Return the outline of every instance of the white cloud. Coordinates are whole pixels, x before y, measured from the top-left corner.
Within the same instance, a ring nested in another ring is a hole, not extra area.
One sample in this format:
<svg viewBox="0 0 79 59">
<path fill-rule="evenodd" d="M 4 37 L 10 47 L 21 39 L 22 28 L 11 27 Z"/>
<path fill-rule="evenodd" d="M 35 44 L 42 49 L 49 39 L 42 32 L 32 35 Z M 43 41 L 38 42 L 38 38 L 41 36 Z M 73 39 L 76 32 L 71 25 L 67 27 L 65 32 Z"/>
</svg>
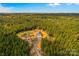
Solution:
<svg viewBox="0 0 79 59">
<path fill-rule="evenodd" d="M 74 3 L 66 3 L 66 5 L 72 5 Z"/>
<path fill-rule="evenodd" d="M 61 4 L 59 3 L 50 3 L 47 5 L 52 6 L 57 6 Z"/>
<path fill-rule="evenodd" d="M 75 5 L 79 5 L 79 3 L 75 3 Z"/>
<path fill-rule="evenodd" d="M 4 7 L 1 3 L 0 5 L 0 13 L 11 13 L 12 12 L 12 8 L 6 7 Z"/>
<path fill-rule="evenodd" d="M 66 3 L 66 5 L 79 5 L 79 3 Z"/>
</svg>

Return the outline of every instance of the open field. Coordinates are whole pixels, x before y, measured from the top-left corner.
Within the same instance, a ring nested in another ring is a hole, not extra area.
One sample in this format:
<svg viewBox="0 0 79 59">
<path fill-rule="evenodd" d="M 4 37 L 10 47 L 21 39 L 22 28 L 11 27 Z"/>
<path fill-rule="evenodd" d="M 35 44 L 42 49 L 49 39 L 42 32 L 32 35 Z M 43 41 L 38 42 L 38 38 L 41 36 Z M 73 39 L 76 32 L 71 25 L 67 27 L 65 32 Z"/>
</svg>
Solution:
<svg viewBox="0 0 79 59">
<path fill-rule="evenodd" d="M 38 26 L 40 30 L 41 29 L 42 29 L 48 33 L 49 37 L 50 38 L 42 38 L 45 40 L 42 40 L 42 50 L 44 53 L 44 55 L 49 56 L 58 56 L 56 55 L 61 56 L 61 55 L 65 56 L 67 55 L 69 56 L 74 55 L 79 56 L 79 14 L 61 14 L 63 13 L 59 14 L 33 14 L 29 13 L 31 14 L 27 13 L 29 14 L 0 14 L 0 53 L 1 57 L 3 55 L 16 56 L 20 55 L 24 56 L 28 56 L 30 55 L 29 52 L 30 49 L 28 45 L 28 42 L 25 41 L 18 37 L 17 34 L 21 32 L 35 30 Z"/>
</svg>

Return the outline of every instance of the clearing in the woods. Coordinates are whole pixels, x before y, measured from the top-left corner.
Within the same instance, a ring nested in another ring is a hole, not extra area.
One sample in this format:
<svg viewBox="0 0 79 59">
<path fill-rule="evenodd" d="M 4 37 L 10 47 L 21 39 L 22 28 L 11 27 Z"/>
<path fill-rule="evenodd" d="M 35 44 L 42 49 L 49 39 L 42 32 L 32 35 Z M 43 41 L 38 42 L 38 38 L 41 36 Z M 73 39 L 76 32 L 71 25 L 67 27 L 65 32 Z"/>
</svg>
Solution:
<svg viewBox="0 0 79 59">
<path fill-rule="evenodd" d="M 35 29 L 36 30 L 24 31 L 24 32 L 21 32 L 16 35 L 23 40 L 28 41 L 29 44 L 32 48 L 31 48 L 31 53 L 32 55 L 42 55 L 41 53 L 43 52 L 41 51 L 41 41 L 43 38 L 46 38 L 48 36 L 47 32 L 41 29 Z M 34 51 L 33 49 L 35 49 Z M 33 51 L 32 50 L 33 50 Z M 40 50 L 40 51 L 39 50 Z M 35 52 L 34 52 L 35 51 Z M 37 51 L 37 52 L 36 52 Z"/>
<path fill-rule="evenodd" d="M 18 37 L 24 40 L 28 38 L 32 39 L 32 40 L 37 37 L 37 32 L 41 32 L 42 36 L 42 38 L 46 38 L 48 36 L 47 32 L 41 29 L 34 29 L 36 30 L 24 31 L 17 34 Z"/>
</svg>

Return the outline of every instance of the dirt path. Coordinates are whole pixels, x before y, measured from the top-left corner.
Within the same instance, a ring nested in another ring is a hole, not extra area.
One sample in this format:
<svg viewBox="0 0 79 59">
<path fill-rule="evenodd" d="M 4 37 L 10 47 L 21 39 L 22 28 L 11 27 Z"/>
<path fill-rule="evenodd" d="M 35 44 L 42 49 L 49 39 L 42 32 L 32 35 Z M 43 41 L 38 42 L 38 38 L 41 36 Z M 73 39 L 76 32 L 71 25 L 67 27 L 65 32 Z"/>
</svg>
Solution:
<svg viewBox="0 0 79 59">
<path fill-rule="evenodd" d="M 30 48 L 31 46 L 30 55 L 33 56 L 42 56 L 43 54 L 42 50 L 41 49 L 41 42 L 42 38 L 43 38 L 47 37 L 47 33 L 45 31 L 36 29 L 36 30 L 25 32 L 20 33 L 19 32 L 18 37 L 26 41 L 28 41 L 29 45 Z"/>
</svg>

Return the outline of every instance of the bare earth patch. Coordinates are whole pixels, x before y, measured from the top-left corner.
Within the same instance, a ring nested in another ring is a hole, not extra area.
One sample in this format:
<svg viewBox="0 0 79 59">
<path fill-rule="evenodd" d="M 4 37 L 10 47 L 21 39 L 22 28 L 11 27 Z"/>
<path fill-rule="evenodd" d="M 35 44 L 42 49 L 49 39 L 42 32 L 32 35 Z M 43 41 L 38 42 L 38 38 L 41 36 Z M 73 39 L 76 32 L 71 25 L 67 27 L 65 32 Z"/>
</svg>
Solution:
<svg viewBox="0 0 79 59">
<path fill-rule="evenodd" d="M 30 52 L 30 56 L 31 55 L 37 56 L 35 55 L 39 56 L 42 55 L 41 46 L 41 41 L 42 39 L 47 37 L 48 36 L 47 32 L 40 29 L 36 29 L 34 30 L 26 31 L 18 33 L 17 36 L 23 40 L 28 41 L 30 47 L 31 46 L 32 47 Z"/>
<path fill-rule="evenodd" d="M 25 39 L 29 38 L 33 40 L 35 37 L 36 39 L 37 33 L 37 32 L 41 32 L 42 36 L 42 38 L 46 38 L 48 36 L 47 32 L 39 29 L 34 29 L 36 30 L 27 31 L 21 32 L 16 35 L 23 40 L 27 40 Z"/>
</svg>

